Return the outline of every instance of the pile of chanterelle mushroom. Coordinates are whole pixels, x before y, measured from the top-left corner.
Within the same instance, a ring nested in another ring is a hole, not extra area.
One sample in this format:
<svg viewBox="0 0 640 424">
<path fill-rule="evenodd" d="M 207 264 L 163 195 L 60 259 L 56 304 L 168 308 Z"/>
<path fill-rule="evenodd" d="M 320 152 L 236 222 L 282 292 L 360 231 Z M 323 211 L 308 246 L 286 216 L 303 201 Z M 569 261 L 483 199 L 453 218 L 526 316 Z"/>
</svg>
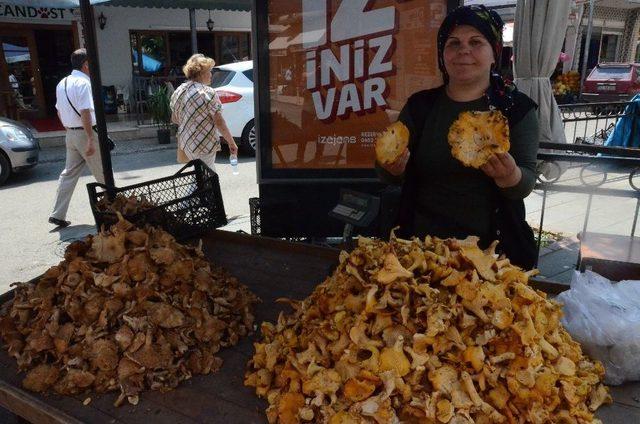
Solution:
<svg viewBox="0 0 640 424">
<path fill-rule="evenodd" d="M 484 251 L 478 248 L 476 238 L 442 240 L 435 238 L 404 240 L 393 238 L 390 243 L 361 238 L 356 249 L 349 254 L 343 252 L 338 269 L 304 301 L 287 300 L 294 312 L 280 315 L 276 323 L 262 323 L 262 339 L 255 344 L 255 352 L 246 375 L 245 384 L 255 388 L 257 395 L 268 399 L 267 417 L 270 423 L 482 423 L 581 423 L 598 422 L 593 413 L 599 406 L 611 400 L 606 387 L 601 383 L 604 373 L 602 365 L 584 356 L 581 349 L 560 324 L 561 306 L 528 285 L 529 274 L 494 255 L 494 246 Z"/>
<path fill-rule="evenodd" d="M 64 261 L 48 270 L 35 284 L 17 284 L 14 299 L 6 304 L 0 314 L 0 335 L 10 355 L 16 359 L 20 370 L 27 371 L 22 385 L 31 391 L 44 392 L 51 388 L 59 394 L 71 395 L 94 391 L 98 392 L 119 391 L 117 406 L 126 399 L 133 404 L 137 404 L 140 392 L 146 389 L 165 391 L 196 374 L 207 374 L 221 368 L 222 360 L 215 354 L 222 348 L 234 345 L 251 331 L 254 319 L 251 309 L 257 298 L 224 271 L 207 262 L 200 248 L 179 245 L 166 231 L 150 227 L 138 229 L 120 217 L 120 221 L 110 229 L 72 244 L 67 248 Z"/>
</svg>

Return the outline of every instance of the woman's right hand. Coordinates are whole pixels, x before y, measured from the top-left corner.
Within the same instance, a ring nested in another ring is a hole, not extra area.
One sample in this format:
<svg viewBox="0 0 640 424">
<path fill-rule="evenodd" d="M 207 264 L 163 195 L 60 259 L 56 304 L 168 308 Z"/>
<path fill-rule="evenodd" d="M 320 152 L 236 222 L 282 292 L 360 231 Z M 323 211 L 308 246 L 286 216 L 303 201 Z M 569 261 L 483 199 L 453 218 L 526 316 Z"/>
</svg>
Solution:
<svg viewBox="0 0 640 424">
<path fill-rule="evenodd" d="M 232 138 L 229 143 L 229 140 L 227 143 L 229 147 L 230 153 L 232 155 L 238 155 L 238 147 L 234 140 Z"/>
<path fill-rule="evenodd" d="M 402 154 L 393 162 L 388 164 L 380 164 L 381 167 L 394 176 L 398 176 L 402 175 L 405 171 L 410 155 L 408 148 L 406 148 Z"/>
</svg>

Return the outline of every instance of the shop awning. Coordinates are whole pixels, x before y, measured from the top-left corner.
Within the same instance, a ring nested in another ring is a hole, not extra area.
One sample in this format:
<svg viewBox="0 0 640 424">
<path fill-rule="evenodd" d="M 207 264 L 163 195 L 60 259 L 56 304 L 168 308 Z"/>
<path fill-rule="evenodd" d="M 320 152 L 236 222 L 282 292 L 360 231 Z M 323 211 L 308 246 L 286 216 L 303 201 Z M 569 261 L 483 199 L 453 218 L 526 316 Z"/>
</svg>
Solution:
<svg viewBox="0 0 640 424">
<path fill-rule="evenodd" d="M 212 9 L 239 11 L 251 11 L 251 0 L 111 0 L 106 4 L 114 6 L 142 7 L 147 8 L 173 8 L 214 10 Z"/>
<path fill-rule="evenodd" d="M 79 8 L 79 0 L 4 0 L 3 3 L 16 5 L 36 7 L 57 8 Z M 90 0 L 90 4 L 95 5 L 102 3 L 108 2 L 108 0 Z"/>
<path fill-rule="evenodd" d="M 239 11 L 251 11 L 251 0 L 90 0 L 91 5 L 106 4 L 116 6 L 155 8 L 208 9 L 212 10 L 217 9 Z M 14 4 L 35 7 L 64 8 L 75 8 L 79 7 L 79 0 L 7 0 L 2 3 Z"/>
</svg>

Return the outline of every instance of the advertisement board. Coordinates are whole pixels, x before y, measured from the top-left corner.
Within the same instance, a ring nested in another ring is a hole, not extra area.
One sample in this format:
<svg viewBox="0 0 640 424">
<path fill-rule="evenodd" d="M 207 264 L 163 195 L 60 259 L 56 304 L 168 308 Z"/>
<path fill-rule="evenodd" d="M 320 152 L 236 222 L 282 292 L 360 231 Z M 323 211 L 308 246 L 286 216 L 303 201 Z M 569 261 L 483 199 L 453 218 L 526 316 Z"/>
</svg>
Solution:
<svg viewBox="0 0 640 424">
<path fill-rule="evenodd" d="M 260 179 L 333 178 L 374 178 L 374 144 L 376 137 L 389 123 L 394 122 L 409 96 L 415 92 L 442 84 L 437 65 L 436 43 L 437 31 L 452 2 L 444 0 L 270 0 L 261 4 L 257 1 L 254 16 L 257 31 L 257 79 L 259 87 L 258 133 L 260 146 Z"/>
</svg>

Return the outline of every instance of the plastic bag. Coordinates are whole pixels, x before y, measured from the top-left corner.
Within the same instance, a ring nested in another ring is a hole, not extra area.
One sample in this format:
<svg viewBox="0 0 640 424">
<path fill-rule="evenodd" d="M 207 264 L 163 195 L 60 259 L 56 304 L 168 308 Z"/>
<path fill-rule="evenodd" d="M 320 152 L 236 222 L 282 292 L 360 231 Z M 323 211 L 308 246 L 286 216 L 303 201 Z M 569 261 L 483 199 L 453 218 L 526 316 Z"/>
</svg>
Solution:
<svg viewBox="0 0 640 424">
<path fill-rule="evenodd" d="M 627 381 L 640 380 L 640 281 L 625 281 L 614 283 L 594 272 L 588 271 L 584 273 L 575 272 L 571 284 L 571 289 L 560 294 L 556 299 L 564 305 L 562 323 L 575 340 L 581 344 L 585 353 L 602 362 L 606 370 L 605 383 L 611 385 L 617 385 Z"/>
</svg>

